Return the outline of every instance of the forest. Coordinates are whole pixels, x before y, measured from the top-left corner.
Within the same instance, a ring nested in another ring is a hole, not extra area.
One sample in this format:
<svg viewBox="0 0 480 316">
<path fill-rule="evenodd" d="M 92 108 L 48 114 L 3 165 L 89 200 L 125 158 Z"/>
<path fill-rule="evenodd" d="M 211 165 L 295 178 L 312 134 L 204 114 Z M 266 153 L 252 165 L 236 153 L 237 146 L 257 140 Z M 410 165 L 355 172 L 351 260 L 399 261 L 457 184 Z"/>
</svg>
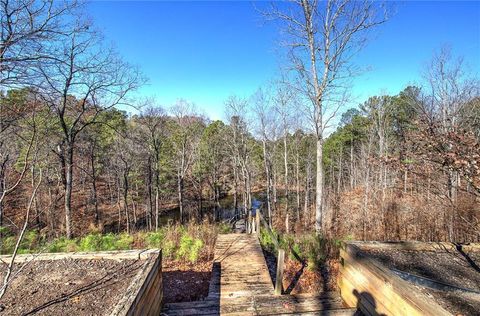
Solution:
<svg viewBox="0 0 480 316">
<path fill-rule="evenodd" d="M 1 116 L 0 225 L 4 231 L 20 232 L 27 209 L 27 229 L 35 229 L 48 237 L 79 236 L 93 229 L 103 232 L 158 230 L 163 213 L 178 207 L 180 222 L 221 219 L 219 199 L 228 196 L 233 197 L 233 209 L 250 209 L 254 194 L 262 196 L 275 227 L 286 232 L 307 232 L 314 223 L 317 231 L 334 237 L 369 240 L 422 240 L 475 241 L 479 239 L 480 223 L 478 208 L 480 189 L 480 100 L 477 79 L 468 72 L 460 57 L 453 56 L 449 47 L 440 48 L 425 67 L 423 85 L 409 86 L 395 95 L 372 96 L 357 107 L 346 110 L 343 102 L 328 104 L 331 108 L 320 124 L 322 138 L 315 131 L 315 109 L 296 85 L 294 76 L 287 74 L 262 87 L 250 96 L 230 96 L 224 103 L 224 121 L 212 121 L 192 102 L 181 98 L 173 105 L 160 105 L 153 99 L 131 100 L 130 93 L 145 82 L 140 70 L 124 62 L 116 52 L 105 44 L 89 22 L 76 12 L 78 4 L 40 6 L 34 2 L 27 2 L 17 10 L 25 10 L 2 25 L 2 75 Z M 37 22 L 26 26 L 28 6 L 38 9 L 33 14 Z M 321 201 L 317 201 L 318 183 L 323 183 Z M 314 207 L 318 204 L 323 205 L 320 220 Z M 320 162 L 318 154 L 319 138 L 321 142 Z M 318 162 L 323 166 L 319 179 Z"/>
<path fill-rule="evenodd" d="M 352 107 L 347 88 L 357 69 L 352 68 L 352 57 L 367 39 L 368 31 L 387 22 L 388 14 L 368 1 L 327 2 L 323 11 L 314 9 L 317 4 L 306 1 L 294 1 L 295 14 L 274 5 L 263 15 L 286 30 L 288 68 L 250 95 L 232 95 L 223 101 L 222 120 L 212 120 L 202 111 L 202 105 L 180 97 L 174 104 L 161 104 L 153 97 L 140 98 L 134 92 L 148 81 L 140 68 L 129 63 L 106 41 L 90 19 L 85 17 L 83 4 L 75 2 L 23 0 L 13 2 L 1 0 L 0 71 L 0 246 L 1 253 L 45 251 L 40 246 L 59 240 L 64 243 L 90 236 L 117 236 L 126 243 L 125 248 L 155 244 L 155 233 L 173 225 L 200 238 L 200 242 L 182 238 L 189 249 L 203 247 L 209 229 L 216 233 L 231 214 L 251 210 L 254 199 L 262 201 L 271 228 L 278 232 L 294 236 L 311 235 L 334 241 L 357 240 L 394 241 L 398 240 L 480 242 L 480 86 L 477 76 L 449 46 L 440 46 L 413 78 L 422 77 L 421 81 L 394 93 L 379 93 Z M 139 243 L 132 236 L 145 233 L 151 242 Z M 198 255 L 191 253 L 189 261 L 196 262 Z M 321 22 L 326 26 L 318 29 L 313 26 Z"/>
</svg>

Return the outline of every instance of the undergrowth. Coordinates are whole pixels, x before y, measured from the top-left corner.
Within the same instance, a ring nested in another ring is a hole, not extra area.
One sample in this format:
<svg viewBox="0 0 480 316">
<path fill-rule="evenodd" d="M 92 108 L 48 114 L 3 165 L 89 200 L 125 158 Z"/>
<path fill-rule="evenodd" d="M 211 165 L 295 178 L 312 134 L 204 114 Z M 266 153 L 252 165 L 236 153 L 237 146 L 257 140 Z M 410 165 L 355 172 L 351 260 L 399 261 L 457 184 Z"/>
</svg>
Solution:
<svg viewBox="0 0 480 316">
<path fill-rule="evenodd" d="M 19 247 L 18 254 L 49 252 L 53 253 L 58 252 L 81 252 L 127 250 L 132 249 L 149 249 L 158 248 L 162 249 L 164 258 L 194 263 L 201 258 L 210 259 L 213 255 L 214 246 L 217 234 L 226 230 L 224 226 L 206 222 L 200 224 L 172 225 L 165 226 L 156 231 L 151 232 L 141 231 L 132 234 L 122 233 L 118 234 L 110 233 L 104 234 L 94 231 L 84 236 L 70 239 L 63 237 L 48 239 L 40 234 L 38 230 L 33 230 L 27 231 Z M 0 249 L 1 254 L 12 254 L 17 240 L 17 236 L 8 232 L 3 230 L 3 234 Z"/>
<path fill-rule="evenodd" d="M 260 243 L 265 250 L 274 253 L 278 252 L 273 237 L 277 240 L 279 247 L 285 250 L 286 253 L 291 260 L 299 260 L 305 262 L 308 268 L 312 270 L 319 269 L 329 258 L 337 258 L 339 250 L 344 242 L 344 239 L 336 239 L 328 238 L 312 233 L 298 235 L 288 234 L 280 235 L 276 232 L 272 230 L 273 236 L 265 229 L 261 229 L 260 236 Z"/>
</svg>

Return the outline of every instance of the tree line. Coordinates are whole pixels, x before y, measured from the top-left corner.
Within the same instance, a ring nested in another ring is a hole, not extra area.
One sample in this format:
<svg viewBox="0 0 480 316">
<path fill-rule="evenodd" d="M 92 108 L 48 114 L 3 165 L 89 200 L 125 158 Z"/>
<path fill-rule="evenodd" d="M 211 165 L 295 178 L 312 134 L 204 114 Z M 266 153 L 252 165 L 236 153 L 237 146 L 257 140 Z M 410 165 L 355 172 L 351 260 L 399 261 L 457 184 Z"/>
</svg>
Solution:
<svg viewBox="0 0 480 316">
<path fill-rule="evenodd" d="M 479 239 L 480 151 L 480 110 L 478 80 L 465 71 L 465 65 L 447 49 L 440 50 L 426 67 L 423 84 L 407 87 L 396 95 L 373 96 L 357 107 L 346 111 L 349 82 L 357 70 L 351 59 L 366 41 L 368 31 L 384 23 L 388 16 L 377 4 L 367 1 L 294 1 L 278 8 L 274 3 L 265 16 L 278 22 L 285 31 L 289 66 L 282 76 L 248 96 L 230 96 L 224 103 L 224 120 L 212 121 L 201 114 L 194 103 L 181 98 L 173 105 L 160 106 L 154 100 L 134 101 L 132 92 L 146 81 L 138 69 L 125 62 L 104 40 L 82 12 L 82 5 L 72 2 L 26 0 L 11 2 L 2 0 L 0 63 L 2 93 L 0 97 L 0 227 L 21 231 L 22 223 L 51 235 L 76 236 L 93 227 L 105 231 L 154 230 L 160 228 L 162 215 L 169 209 L 178 207 L 181 221 L 219 219 L 222 197 L 231 195 L 234 209 L 250 209 L 255 195 L 264 199 L 270 224 L 280 230 L 300 232 L 314 230 L 318 233 L 360 239 L 405 239 L 471 241 Z M 136 109 L 130 114 L 123 110 L 133 105 Z"/>
</svg>

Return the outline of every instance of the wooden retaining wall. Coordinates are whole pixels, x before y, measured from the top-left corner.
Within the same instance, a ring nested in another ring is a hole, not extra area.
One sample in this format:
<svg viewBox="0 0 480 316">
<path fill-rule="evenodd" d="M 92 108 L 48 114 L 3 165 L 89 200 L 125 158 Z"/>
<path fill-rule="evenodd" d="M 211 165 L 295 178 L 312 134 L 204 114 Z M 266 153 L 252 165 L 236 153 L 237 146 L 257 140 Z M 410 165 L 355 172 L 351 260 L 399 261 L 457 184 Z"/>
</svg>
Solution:
<svg viewBox="0 0 480 316">
<path fill-rule="evenodd" d="M 349 243 L 340 253 L 340 268 L 338 282 L 341 295 L 343 299 L 349 307 L 358 307 L 366 315 L 406 315 L 410 316 L 421 315 L 433 315 L 437 316 L 452 315 L 433 300 L 429 298 L 412 285 L 395 275 L 386 267 L 376 260 L 369 258 L 361 253 L 361 249 L 358 243 Z M 418 250 L 423 247 L 431 248 L 432 245 L 421 245 L 418 243 L 411 244 L 406 243 L 393 246 L 395 247 L 414 247 Z M 371 243 L 372 248 L 379 247 L 379 244 Z M 396 248 L 399 249 L 409 249 L 407 248 Z"/>
<path fill-rule="evenodd" d="M 161 313 L 163 293 L 162 274 L 162 254 L 161 250 L 155 255 L 150 255 L 126 291 L 123 298 L 119 302 L 117 306 L 110 315 L 113 316 L 134 316 L 140 316 L 144 315 L 149 316 L 157 316 Z"/>
<path fill-rule="evenodd" d="M 137 250 L 115 251 L 63 253 L 54 253 L 17 255 L 14 261 L 19 263 L 32 261 L 45 260 L 79 259 L 92 260 L 115 260 L 119 261 L 126 260 L 141 260 L 145 261 L 126 290 L 124 295 L 119 301 L 110 315 L 113 316 L 130 316 L 137 315 L 156 316 L 160 315 L 163 295 L 162 272 L 162 254 L 161 250 L 155 249 L 149 250 Z M 11 256 L 7 255 L 1 255 L 0 260 L 4 262 L 10 262 Z"/>
</svg>

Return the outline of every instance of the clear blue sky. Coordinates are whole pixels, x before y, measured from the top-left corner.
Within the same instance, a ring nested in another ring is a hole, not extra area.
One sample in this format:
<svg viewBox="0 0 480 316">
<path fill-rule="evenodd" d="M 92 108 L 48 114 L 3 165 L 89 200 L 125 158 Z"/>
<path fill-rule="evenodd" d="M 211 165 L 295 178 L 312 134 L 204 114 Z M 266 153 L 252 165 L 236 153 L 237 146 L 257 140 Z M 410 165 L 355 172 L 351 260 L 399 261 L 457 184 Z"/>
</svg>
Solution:
<svg viewBox="0 0 480 316">
<path fill-rule="evenodd" d="M 261 85 L 273 78 L 278 69 L 277 31 L 274 24 L 265 24 L 251 2 L 244 1 L 184 2 L 149 1 L 145 2 L 105 1 L 94 1 L 89 3 L 89 12 L 97 25 L 105 34 L 107 39 L 115 44 L 121 54 L 127 61 L 139 65 L 149 80 L 149 85 L 141 89 L 139 93 L 146 96 L 155 96 L 162 105 L 168 107 L 178 98 L 185 98 L 194 102 L 213 119 L 223 118 L 223 101 L 231 94 L 249 96 Z M 408 1 L 397 4 L 397 14 L 376 32 L 365 49 L 357 57 L 357 63 L 372 70 L 354 80 L 353 93 L 357 98 L 355 104 L 383 91 L 394 94 L 410 83 L 419 82 L 422 68 L 435 50 L 446 44 L 451 45 L 454 53 L 464 56 L 474 73 L 480 73 L 480 1 Z"/>
</svg>

